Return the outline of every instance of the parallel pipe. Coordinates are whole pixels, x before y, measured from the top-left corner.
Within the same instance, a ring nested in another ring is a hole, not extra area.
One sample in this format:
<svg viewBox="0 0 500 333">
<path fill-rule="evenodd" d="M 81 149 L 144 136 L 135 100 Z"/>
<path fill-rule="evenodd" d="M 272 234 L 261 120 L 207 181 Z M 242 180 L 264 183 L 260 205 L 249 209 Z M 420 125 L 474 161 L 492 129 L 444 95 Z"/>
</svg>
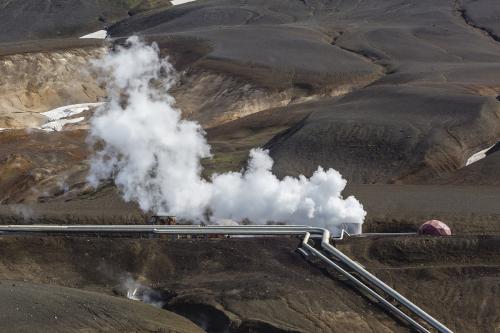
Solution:
<svg viewBox="0 0 500 333">
<path fill-rule="evenodd" d="M 405 320 L 412 326 L 420 332 L 425 333 L 430 333 L 429 331 L 413 319 L 392 304 L 366 285 L 344 269 L 331 260 L 319 251 L 310 245 L 308 243 L 310 236 L 309 232 L 305 234 L 302 244 L 302 248 L 304 248 L 315 255 L 320 258 L 325 262 L 351 281 L 359 288 L 367 293 L 373 297 L 389 310 L 391 312 L 401 317 Z"/>
<path fill-rule="evenodd" d="M 174 234 L 196 235 L 205 234 L 244 235 L 303 235 L 307 240 L 311 237 L 321 237 L 321 247 L 371 283 L 389 295 L 417 316 L 421 318 L 441 333 L 453 333 L 452 331 L 407 299 L 363 268 L 329 243 L 331 236 L 330 232 L 326 229 L 309 226 L 298 225 L 244 226 L 228 226 L 168 225 L 4 225 L 0 225 L 0 232 L 62 232 L 71 233 L 86 232 L 139 233 Z M 342 269 L 321 253 L 321 258 L 325 261 L 330 262 Z M 342 239 L 347 232 L 342 231 L 338 239 Z M 407 321 L 420 331 L 422 329 L 411 322 L 411 321 Z M 314 253 L 318 252 L 311 250 L 311 246 L 307 244 L 306 248 Z M 349 273 L 343 270 L 348 277 L 354 277 Z M 397 313 L 407 320 L 408 319 L 399 313 Z"/>
<path fill-rule="evenodd" d="M 425 321 L 441 333 L 453 333 L 451 330 L 410 301 L 369 272 L 360 265 L 351 259 L 339 250 L 332 246 L 329 242 L 330 237 L 325 233 L 322 238 L 321 247 L 325 250 L 344 263 L 351 269 L 362 276 L 371 283 L 385 292 L 407 308 L 416 315 Z"/>
</svg>

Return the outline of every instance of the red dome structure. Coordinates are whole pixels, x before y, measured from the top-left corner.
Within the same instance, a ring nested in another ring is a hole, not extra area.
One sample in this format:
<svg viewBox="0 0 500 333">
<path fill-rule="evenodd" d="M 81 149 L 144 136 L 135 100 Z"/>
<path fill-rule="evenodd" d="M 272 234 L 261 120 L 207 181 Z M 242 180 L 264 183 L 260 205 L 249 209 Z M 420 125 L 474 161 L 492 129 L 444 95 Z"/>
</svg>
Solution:
<svg viewBox="0 0 500 333">
<path fill-rule="evenodd" d="M 423 235 L 444 236 L 450 236 L 451 234 L 451 229 L 444 223 L 438 220 L 429 220 L 420 226 L 418 230 L 418 233 Z"/>
</svg>

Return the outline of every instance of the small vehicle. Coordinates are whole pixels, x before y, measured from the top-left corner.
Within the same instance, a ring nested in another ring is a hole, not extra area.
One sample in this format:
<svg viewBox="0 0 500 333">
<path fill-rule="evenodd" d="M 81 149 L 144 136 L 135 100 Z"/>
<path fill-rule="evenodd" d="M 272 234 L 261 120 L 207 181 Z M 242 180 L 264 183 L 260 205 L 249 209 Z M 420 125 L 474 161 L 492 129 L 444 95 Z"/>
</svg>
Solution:
<svg viewBox="0 0 500 333">
<path fill-rule="evenodd" d="M 176 225 L 176 217 L 174 216 L 167 216 L 157 215 L 152 215 L 148 221 L 148 224 L 153 225 Z"/>
</svg>

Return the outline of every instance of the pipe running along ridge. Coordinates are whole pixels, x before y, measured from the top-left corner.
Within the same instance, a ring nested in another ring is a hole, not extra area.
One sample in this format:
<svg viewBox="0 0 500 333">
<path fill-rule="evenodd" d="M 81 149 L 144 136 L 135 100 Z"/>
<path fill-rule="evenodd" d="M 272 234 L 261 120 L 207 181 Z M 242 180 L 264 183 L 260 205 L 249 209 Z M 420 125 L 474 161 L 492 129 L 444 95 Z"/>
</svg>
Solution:
<svg viewBox="0 0 500 333">
<path fill-rule="evenodd" d="M 383 298 L 356 278 L 316 249 L 308 244 L 310 238 L 321 238 L 321 248 L 332 255 L 351 269 L 404 306 L 410 311 L 433 327 L 441 333 L 454 333 L 441 323 L 369 272 L 350 258 L 330 244 L 331 233 L 328 229 L 302 225 L 268 225 L 224 226 L 176 225 L 0 225 L 0 233 L 19 232 L 23 233 L 40 232 L 63 232 L 74 233 L 91 232 L 134 233 L 172 234 L 197 235 L 215 234 L 234 235 L 304 235 L 302 246 L 319 257 L 351 280 L 351 281 L 377 299 L 391 311 L 402 317 L 418 330 L 422 332 L 430 332 L 398 309 L 386 300 L 382 301 Z M 346 231 L 342 229 L 339 236 L 333 239 L 342 240 L 345 235 L 350 236 Z"/>
</svg>

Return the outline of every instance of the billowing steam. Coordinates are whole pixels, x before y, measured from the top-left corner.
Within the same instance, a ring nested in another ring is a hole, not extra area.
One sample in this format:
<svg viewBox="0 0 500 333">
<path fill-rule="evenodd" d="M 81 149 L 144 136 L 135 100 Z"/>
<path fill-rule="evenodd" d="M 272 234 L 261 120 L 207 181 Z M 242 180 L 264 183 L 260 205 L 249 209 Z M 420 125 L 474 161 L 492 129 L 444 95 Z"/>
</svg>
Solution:
<svg viewBox="0 0 500 333">
<path fill-rule="evenodd" d="M 366 213 L 361 204 L 352 196 L 344 199 L 341 194 L 347 183 L 336 170 L 319 167 L 310 179 L 305 177 L 278 179 L 271 171 L 273 160 L 264 149 L 253 149 L 250 154 L 247 170 L 214 175 L 209 181 L 201 177 L 200 159 L 210 157 L 210 147 L 206 141 L 203 130 L 197 122 L 181 119 L 181 112 L 174 105 L 174 98 L 166 92 L 175 81 L 174 71 L 168 60 L 159 58 L 159 50 L 155 44 L 146 45 L 136 37 L 130 37 L 124 47 L 119 46 L 95 63 L 106 79 L 109 98 L 109 102 L 98 109 L 91 122 L 90 139 L 97 150 L 91 161 L 91 169 L 88 179 L 92 185 L 97 186 L 101 180 L 112 178 L 123 194 L 124 199 L 138 202 L 142 210 L 171 215 L 186 219 L 203 220 L 209 211 L 213 219 L 229 218 L 238 221 L 246 218 L 255 223 L 265 223 L 269 221 L 303 224 L 332 228 L 347 224 L 362 224 Z"/>
</svg>

